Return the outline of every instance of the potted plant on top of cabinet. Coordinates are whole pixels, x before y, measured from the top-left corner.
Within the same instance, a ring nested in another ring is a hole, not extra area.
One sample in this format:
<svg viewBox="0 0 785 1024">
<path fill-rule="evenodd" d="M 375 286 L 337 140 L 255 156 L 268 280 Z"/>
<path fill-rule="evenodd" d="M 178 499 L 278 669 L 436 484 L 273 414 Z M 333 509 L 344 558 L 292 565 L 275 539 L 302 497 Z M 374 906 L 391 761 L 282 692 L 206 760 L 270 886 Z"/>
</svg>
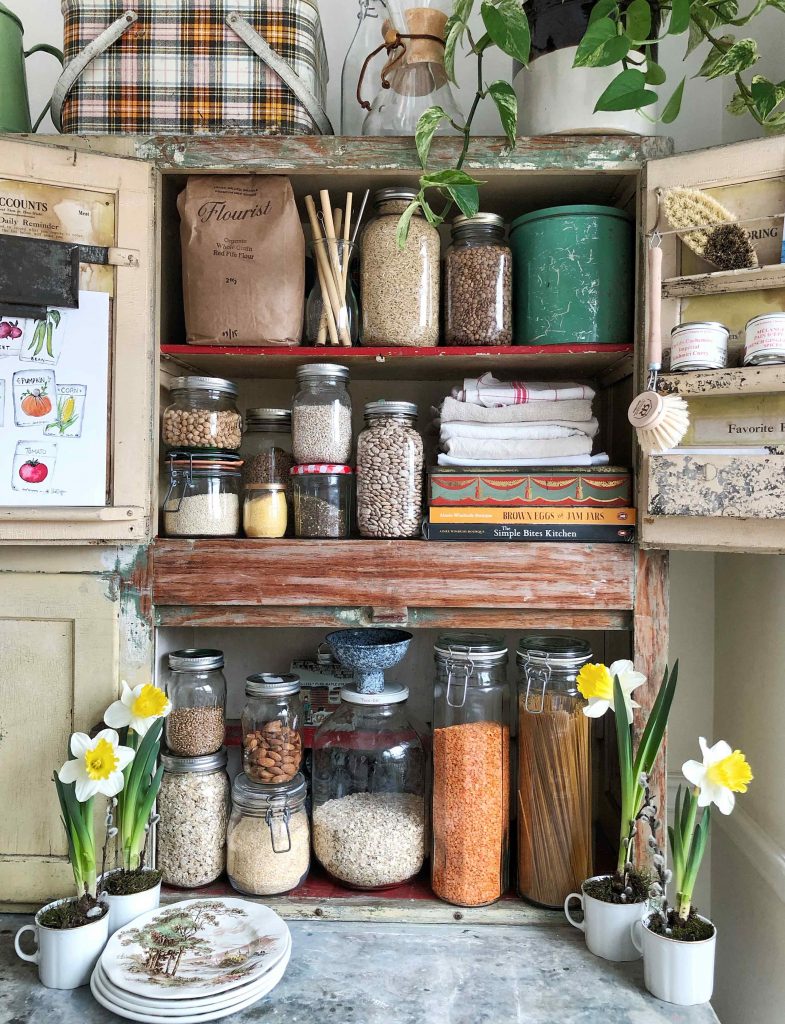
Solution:
<svg viewBox="0 0 785 1024">
<path fill-rule="evenodd" d="M 121 698 L 107 709 L 104 716 L 106 723 L 122 730 L 134 755 L 132 763 L 125 768 L 125 787 L 118 793 L 115 814 L 117 843 L 121 858 L 121 866 L 103 874 L 101 881 L 110 910 L 109 935 L 139 915 L 158 907 L 160 899 L 161 871 L 145 867 L 149 830 L 153 823 L 152 812 L 163 774 L 163 765 L 156 768 L 164 719 L 171 710 L 171 703 L 161 689 L 150 683 L 140 685 L 132 689 L 123 680 Z M 112 825 L 110 816 L 106 822 L 110 829 Z"/>
<path fill-rule="evenodd" d="M 595 876 L 584 881 L 580 893 L 571 893 L 565 901 L 564 910 L 569 922 L 584 932 L 588 948 L 597 955 L 612 961 L 639 960 L 641 953 L 631 940 L 631 925 L 645 916 L 652 893 L 653 876 L 633 866 L 634 848 L 640 824 L 646 821 L 653 837 L 660 826 L 648 783 L 650 773 L 660 751 L 678 678 L 678 662 L 665 674 L 636 753 L 633 754 L 631 727 L 634 708 L 639 706 L 632 698 L 632 692 L 646 681 L 646 677 L 635 671 L 631 661 L 616 661 L 609 667 L 602 664 L 590 664 L 583 667 L 577 677 L 578 689 L 587 702 L 583 712 L 589 717 L 597 718 L 614 708 L 621 781 L 621 810 L 620 839 L 617 868 L 615 874 Z M 576 922 L 571 915 L 568 904 L 576 898 L 581 904 L 584 912 L 584 922 Z"/>
<path fill-rule="evenodd" d="M 644 978 L 647 989 L 659 999 L 680 1005 L 690 1005 L 710 1001 L 713 989 L 716 928 L 709 920 L 698 914 L 693 902 L 693 892 L 708 840 L 712 805 L 728 816 L 735 806 L 735 793 L 745 793 L 753 777 L 749 764 L 740 750 L 734 750 L 723 740 L 710 747 L 701 736 L 702 761 L 688 760 L 681 771 L 694 789 L 679 787 L 675 804 L 674 824 L 669 830 L 669 835 L 676 895 L 675 907 L 670 908 L 664 897 L 660 903 L 660 908 L 645 921 L 636 921 L 630 929 L 633 942 L 644 958 Z M 662 868 L 663 858 L 659 857 L 663 896 L 667 875 Z"/>
</svg>

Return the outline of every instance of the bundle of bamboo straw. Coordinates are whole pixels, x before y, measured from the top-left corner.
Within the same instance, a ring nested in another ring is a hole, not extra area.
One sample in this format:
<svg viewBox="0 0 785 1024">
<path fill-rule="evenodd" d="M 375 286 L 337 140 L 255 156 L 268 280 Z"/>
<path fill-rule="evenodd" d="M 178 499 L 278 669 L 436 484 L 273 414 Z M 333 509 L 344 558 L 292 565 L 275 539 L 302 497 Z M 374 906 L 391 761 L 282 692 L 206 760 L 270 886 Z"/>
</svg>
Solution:
<svg viewBox="0 0 785 1024">
<path fill-rule="evenodd" d="M 351 251 L 356 238 L 369 193 L 366 192 L 352 235 L 351 228 L 353 193 L 347 191 L 344 209 L 333 208 L 328 190 L 321 190 L 319 194 L 321 209 L 321 220 L 312 196 L 305 196 L 305 204 L 309 219 L 313 240 L 313 249 L 322 299 L 323 309 L 316 345 L 325 345 L 328 338 L 331 345 L 352 346 L 348 297 L 348 277 Z"/>
</svg>

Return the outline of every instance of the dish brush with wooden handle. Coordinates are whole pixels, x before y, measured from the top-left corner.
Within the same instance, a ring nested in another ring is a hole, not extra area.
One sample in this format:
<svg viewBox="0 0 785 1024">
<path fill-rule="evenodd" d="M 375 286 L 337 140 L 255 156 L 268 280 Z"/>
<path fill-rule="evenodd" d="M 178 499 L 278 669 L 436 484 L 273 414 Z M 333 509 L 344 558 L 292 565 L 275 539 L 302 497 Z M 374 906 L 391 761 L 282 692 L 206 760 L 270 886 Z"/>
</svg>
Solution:
<svg viewBox="0 0 785 1024">
<path fill-rule="evenodd" d="M 661 312 L 662 290 L 662 250 L 660 246 L 651 242 L 648 251 L 648 296 L 649 318 L 647 337 L 648 379 L 647 389 L 633 400 L 628 411 L 628 419 L 636 430 L 639 443 L 643 451 L 648 454 L 664 451 L 677 446 L 685 435 L 689 425 L 688 407 L 686 401 L 679 395 L 660 395 L 657 391 L 657 381 L 662 358 Z"/>
</svg>

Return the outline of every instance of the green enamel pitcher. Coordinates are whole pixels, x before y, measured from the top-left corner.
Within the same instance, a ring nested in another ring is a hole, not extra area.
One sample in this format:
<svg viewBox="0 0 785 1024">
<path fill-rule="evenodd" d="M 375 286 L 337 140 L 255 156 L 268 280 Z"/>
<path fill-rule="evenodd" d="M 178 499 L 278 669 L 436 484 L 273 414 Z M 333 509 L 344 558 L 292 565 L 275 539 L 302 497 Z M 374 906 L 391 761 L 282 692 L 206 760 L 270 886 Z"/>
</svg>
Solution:
<svg viewBox="0 0 785 1024">
<path fill-rule="evenodd" d="M 25 51 L 23 43 L 24 30 L 21 20 L 0 1 L 0 132 L 29 133 L 37 129 L 49 108 L 48 103 L 33 126 L 31 119 L 26 76 L 25 59 L 32 54 L 41 51 L 49 53 L 63 63 L 63 53 L 52 46 L 42 43 Z"/>
</svg>

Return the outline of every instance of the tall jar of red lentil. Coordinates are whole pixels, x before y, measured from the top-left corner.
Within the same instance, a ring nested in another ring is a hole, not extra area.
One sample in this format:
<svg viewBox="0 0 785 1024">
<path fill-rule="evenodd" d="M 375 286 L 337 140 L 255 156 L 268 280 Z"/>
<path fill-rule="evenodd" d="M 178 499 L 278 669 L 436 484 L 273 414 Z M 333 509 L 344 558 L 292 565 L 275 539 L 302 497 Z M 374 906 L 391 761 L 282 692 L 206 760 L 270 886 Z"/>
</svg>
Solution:
<svg viewBox="0 0 785 1024">
<path fill-rule="evenodd" d="M 437 896 L 450 903 L 466 907 L 486 905 L 500 899 L 508 886 L 510 762 L 509 723 L 509 691 L 507 679 L 507 648 L 501 635 L 457 630 L 440 636 L 435 646 L 436 677 L 434 690 L 433 741 L 432 888 Z"/>
</svg>

